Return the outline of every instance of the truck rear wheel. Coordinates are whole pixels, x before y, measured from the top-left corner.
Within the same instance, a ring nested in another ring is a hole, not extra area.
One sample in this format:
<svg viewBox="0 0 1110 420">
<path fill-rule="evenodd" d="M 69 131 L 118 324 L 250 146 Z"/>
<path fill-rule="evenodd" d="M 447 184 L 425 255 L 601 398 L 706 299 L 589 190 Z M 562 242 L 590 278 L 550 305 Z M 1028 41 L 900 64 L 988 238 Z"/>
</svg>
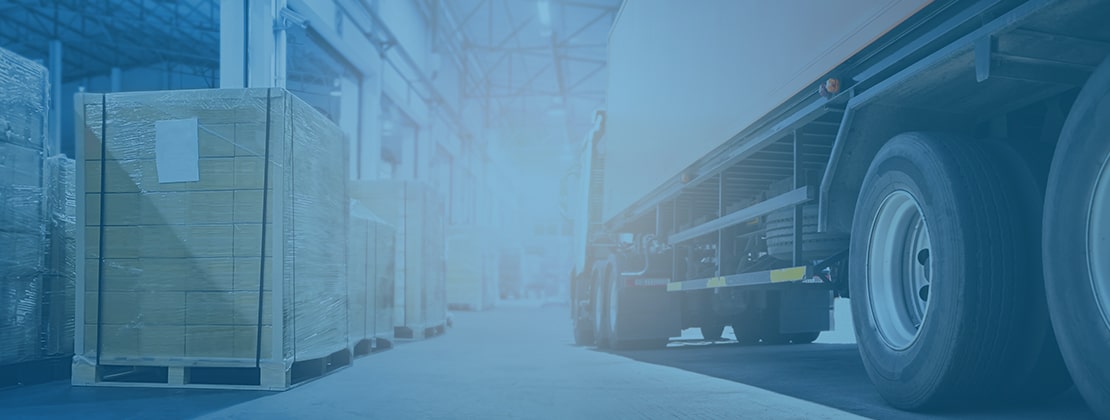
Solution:
<svg viewBox="0 0 1110 420">
<path fill-rule="evenodd" d="M 591 314 L 590 310 L 594 301 L 592 297 L 592 287 L 596 277 L 596 270 L 591 272 L 591 276 L 586 282 L 579 279 L 573 279 L 577 285 L 573 302 L 575 311 L 573 314 L 573 329 L 575 345 L 580 346 L 587 346 L 595 343 L 595 323 L 592 321 L 596 314 Z"/>
<path fill-rule="evenodd" d="M 1110 417 L 1110 358 L 1105 357 L 1110 351 L 1110 209 L 1110 123 L 1110 59 L 1099 67 L 1080 93 L 1065 123 L 1054 157 L 1048 181 L 1044 219 L 1044 255 L 1047 297 L 1052 320 L 1062 353 L 1077 387 L 1093 410 L 1103 417 Z"/>
<path fill-rule="evenodd" d="M 595 334 L 594 338 L 595 344 L 599 347 L 604 348 L 608 347 L 609 325 L 607 317 L 608 310 L 606 293 L 608 289 L 607 278 L 608 269 L 607 265 L 603 264 L 598 268 L 595 267 L 593 281 L 593 296 L 592 300 L 594 311 L 593 310 L 594 330 Z"/>
<path fill-rule="evenodd" d="M 854 216 L 850 271 L 853 315 L 859 350 L 869 376 L 887 402 L 902 409 L 925 410 L 1017 395 L 1050 394 L 1067 386 L 1067 375 L 1062 371 L 1044 306 L 1039 258 L 1040 197 L 1032 177 L 1018 156 L 1004 145 L 937 133 L 908 133 L 894 137 L 878 152 L 865 177 Z"/>
</svg>

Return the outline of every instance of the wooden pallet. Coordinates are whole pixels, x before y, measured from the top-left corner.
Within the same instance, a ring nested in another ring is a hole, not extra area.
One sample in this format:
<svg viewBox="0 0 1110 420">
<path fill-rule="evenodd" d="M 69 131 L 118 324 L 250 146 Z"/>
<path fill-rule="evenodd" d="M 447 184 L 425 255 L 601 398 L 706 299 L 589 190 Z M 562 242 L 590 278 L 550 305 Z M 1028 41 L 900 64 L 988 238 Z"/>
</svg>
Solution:
<svg viewBox="0 0 1110 420">
<path fill-rule="evenodd" d="M 366 356 L 370 354 L 390 349 L 392 348 L 392 343 L 389 339 L 382 337 L 378 337 L 374 338 L 365 338 L 351 344 L 351 353 L 355 358 Z"/>
<path fill-rule="evenodd" d="M 446 331 L 446 321 L 432 325 L 420 327 L 402 326 L 395 327 L 394 335 L 396 339 L 403 340 L 416 340 L 428 338 L 444 334 Z"/>
<path fill-rule="evenodd" d="M 352 364 L 353 356 L 351 350 L 340 350 L 326 357 L 294 362 L 288 370 L 281 363 L 261 362 L 258 367 L 243 367 L 153 364 L 130 365 L 122 364 L 93 364 L 74 361 L 72 384 L 78 386 L 220 389 L 283 391 L 324 376 Z"/>
</svg>

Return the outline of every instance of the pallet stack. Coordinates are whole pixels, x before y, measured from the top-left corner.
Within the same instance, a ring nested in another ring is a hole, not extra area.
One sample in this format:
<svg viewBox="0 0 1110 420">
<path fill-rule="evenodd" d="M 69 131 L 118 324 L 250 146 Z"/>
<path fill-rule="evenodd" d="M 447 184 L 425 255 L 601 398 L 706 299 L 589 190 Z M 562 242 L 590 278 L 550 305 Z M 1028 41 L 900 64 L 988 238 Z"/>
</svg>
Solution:
<svg viewBox="0 0 1110 420">
<path fill-rule="evenodd" d="M 446 278 L 447 302 L 450 309 L 479 311 L 492 308 L 499 297 L 499 271 L 497 242 L 493 230 L 475 226 L 452 226 L 448 230 L 446 253 L 447 257 Z"/>
<path fill-rule="evenodd" d="M 348 321 L 353 351 L 356 356 L 365 354 L 371 351 L 390 347 L 394 332 L 393 318 L 395 262 L 395 230 L 369 211 L 361 202 L 353 200 L 349 219 L 348 262 Z"/>
<path fill-rule="evenodd" d="M 286 389 L 302 378 L 320 375 L 350 360 L 347 324 L 346 241 L 347 208 L 346 177 L 346 144 L 339 129 L 311 107 L 282 89 L 224 89 L 107 94 L 80 94 L 76 97 L 78 174 L 78 255 L 77 352 L 73 366 L 73 384 Z"/>
<path fill-rule="evenodd" d="M 362 202 L 376 215 L 396 230 L 396 261 L 394 313 L 395 337 L 399 339 L 420 339 L 444 333 L 446 328 L 446 295 L 444 274 L 445 228 L 445 215 L 443 201 L 433 189 L 418 181 L 400 180 L 352 181 L 350 193 L 352 198 Z"/>
<path fill-rule="evenodd" d="M 74 184 L 72 178 L 73 161 L 60 156 L 50 158 L 47 142 L 47 71 L 42 66 L 0 48 L 0 387 L 16 382 L 54 379 L 52 374 L 27 376 L 28 371 L 53 371 L 49 361 L 72 353 L 73 309 L 67 302 L 73 300 L 72 277 L 66 265 L 67 233 L 72 235 L 74 227 L 66 206 L 67 194 L 72 195 Z"/>
</svg>

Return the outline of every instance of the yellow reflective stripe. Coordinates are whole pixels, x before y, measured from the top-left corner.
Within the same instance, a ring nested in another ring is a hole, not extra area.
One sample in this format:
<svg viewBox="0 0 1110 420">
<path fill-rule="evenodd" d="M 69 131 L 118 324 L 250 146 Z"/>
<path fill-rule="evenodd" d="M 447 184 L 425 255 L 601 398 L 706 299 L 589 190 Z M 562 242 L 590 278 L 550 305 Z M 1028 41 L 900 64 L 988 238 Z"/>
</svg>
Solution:
<svg viewBox="0 0 1110 420">
<path fill-rule="evenodd" d="M 725 277 L 713 277 L 708 280 L 706 287 L 711 288 L 724 287 L 726 284 Z"/>
<path fill-rule="evenodd" d="M 800 266 L 801 267 L 796 267 L 774 270 L 770 271 L 770 279 L 772 283 L 782 282 L 803 280 L 806 273 L 806 267 Z"/>
<path fill-rule="evenodd" d="M 682 283 L 680 282 L 671 282 L 667 284 L 667 290 L 668 292 L 673 291 L 681 291 L 682 289 Z"/>
</svg>

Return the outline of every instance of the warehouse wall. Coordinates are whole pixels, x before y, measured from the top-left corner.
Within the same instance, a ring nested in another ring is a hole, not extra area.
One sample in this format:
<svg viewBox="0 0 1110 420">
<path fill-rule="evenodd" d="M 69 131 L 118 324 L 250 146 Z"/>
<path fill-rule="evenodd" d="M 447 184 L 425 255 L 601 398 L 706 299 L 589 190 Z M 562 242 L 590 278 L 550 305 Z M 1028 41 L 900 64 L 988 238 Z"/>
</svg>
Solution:
<svg viewBox="0 0 1110 420">
<path fill-rule="evenodd" d="M 351 139 L 351 174 L 362 179 L 388 178 L 420 180 L 429 183 L 447 203 L 448 221 L 453 224 L 498 223 L 498 212 L 512 196 L 502 187 L 494 188 L 493 173 L 484 168 L 498 163 L 488 149 L 497 144 L 489 140 L 494 132 L 488 129 L 489 113 L 498 111 L 492 105 L 464 94 L 466 72 L 450 50 L 436 43 L 439 39 L 428 19 L 428 11 L 420 2 L 372 1 L 367 3 L 386 28 L 375 28 L 366 11 L 346 2 L 289 0 L 289 8 L 308 18 L 307 31 L 318 45 L 305 44 L 296 27 L 288 29 L 289 88 L 316 106 L 328 108 Z M 329 55 L 348 64 L 357 77 L 339 77 L 339 87 L 323 87 L 333 93 L 313 92 L 294 77 L 298 48 L 315 49 L 310 55 Z M 368 31 L 381 40 L 386 32 L 396 39 L 386 54 L 365 54 L 378 49 L 367 36 Z"/>
</svg>

